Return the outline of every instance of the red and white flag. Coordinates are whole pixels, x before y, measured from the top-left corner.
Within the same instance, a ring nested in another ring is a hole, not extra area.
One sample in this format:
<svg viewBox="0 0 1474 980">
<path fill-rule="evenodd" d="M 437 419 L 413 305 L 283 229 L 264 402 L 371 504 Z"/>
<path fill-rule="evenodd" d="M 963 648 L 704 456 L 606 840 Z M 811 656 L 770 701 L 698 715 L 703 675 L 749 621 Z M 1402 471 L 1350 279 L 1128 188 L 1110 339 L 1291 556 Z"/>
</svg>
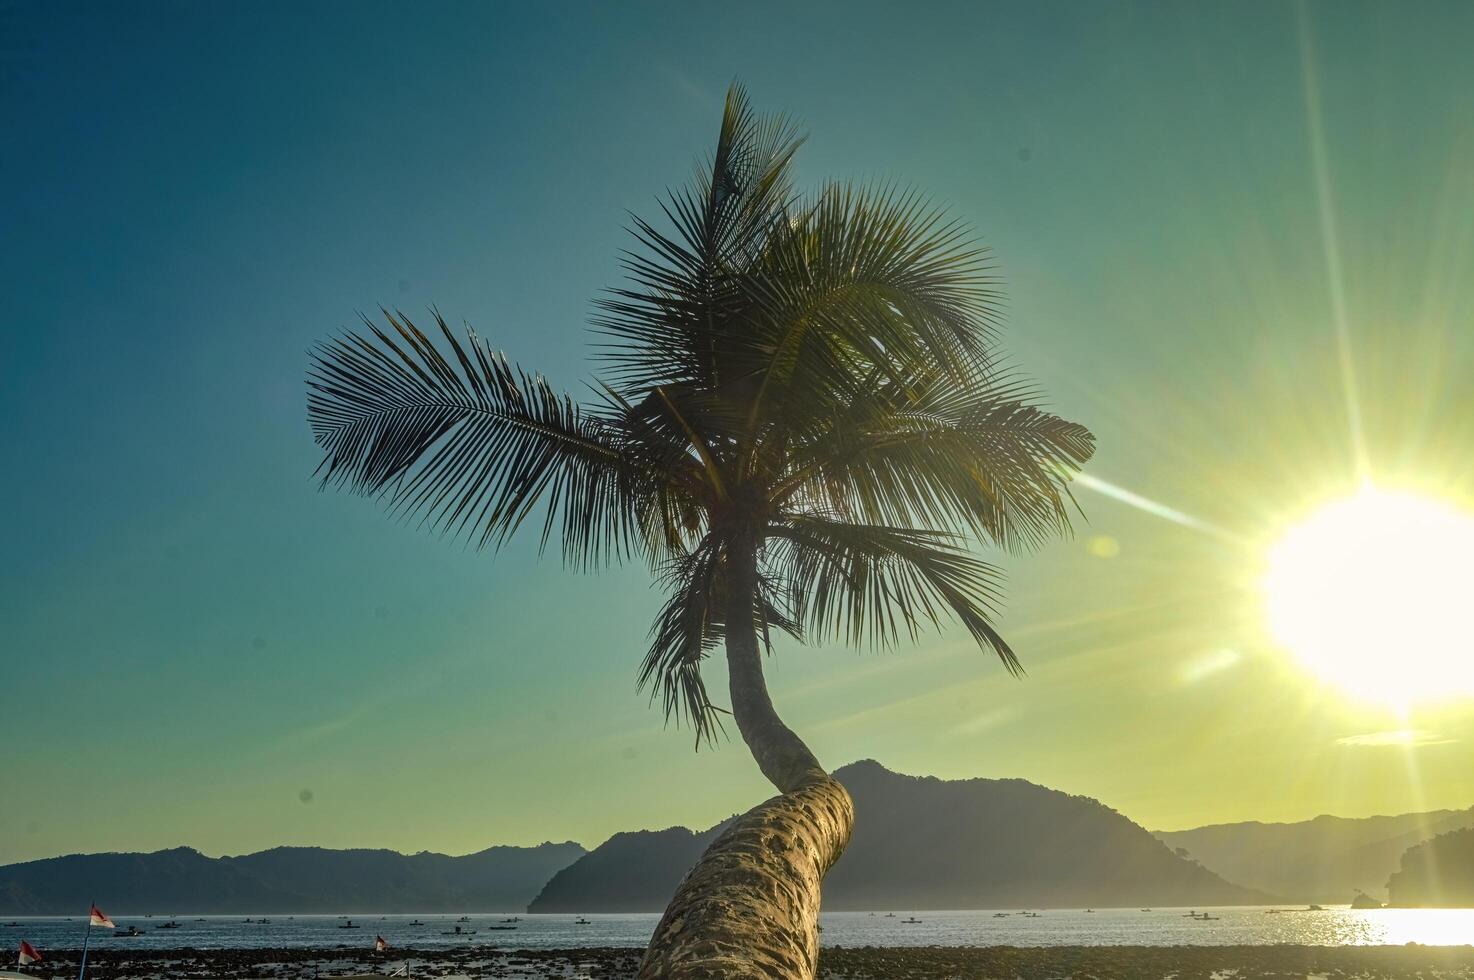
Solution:
<svg viewBox="0 0 1474 980">
<path fill-rule="evenodd" d="M 41 953 L 32 946 L 26 940 L 21 940 L 19 952 L 19 963 L 22 965 L 28 965 L 34 963 L 42 962 L 44 958 Z"/>
<path fill-rule="evenodd" d="M 116 928 L 114 922 L 107 917 L 94 903 L 90 909 L 90 924 L 93 926 L 107 928 Z"/>
<path fill-rule="evenodd" d="M 385 952 L 389 950 L 389 945 L 383 937 L 376 935 L 376 938 L 374 946 L 376 952 Z"/>
</svg>

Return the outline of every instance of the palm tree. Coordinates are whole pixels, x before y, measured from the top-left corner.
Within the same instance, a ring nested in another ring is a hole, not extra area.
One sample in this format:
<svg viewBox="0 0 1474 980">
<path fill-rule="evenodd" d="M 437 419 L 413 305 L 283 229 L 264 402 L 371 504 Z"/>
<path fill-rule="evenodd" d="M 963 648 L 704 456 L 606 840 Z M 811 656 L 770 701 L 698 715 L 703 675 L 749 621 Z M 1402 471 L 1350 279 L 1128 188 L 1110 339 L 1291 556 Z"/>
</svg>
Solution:
<svg viewBox="0 0 1474 980">
<path fill-rule="evenodd" d="M 325 484 L 382 499 L 390 512 L 482 546 L 499 546 L 531 517 L 579 568 L 634 559 L 646 561 L 666 591 L 639 674 L 639 685 L 701 744 L 721 737 L 727 713 L 778 796 L 749 812 L 718 840 L 683 882 L 645 954 L 642 977 L 815 975 L 820 880 L 847 844 L 853 817 L 849 796 L 776 712 L 764 683 L 762 657 L 776 631 L 800 640 L 888 646 L 953 616 L 1012 673 L 1021 670 L 1014 653 L 991 624 L 999 594 L 999 571 L 967 549 L 970 537 L 1010 550 L 1026 548 L 1068 527 L 1068 480 L 1094 448 L 1089 431 L 1035 407 L 1033 390 L 1000 365 L 994 348 L 998 296 L 985 254 L 961 227 L 911 191 L 830 183 L 807 195 L 794 192 L 789 171 L 801 138 L 789 120 L 755 115 L 740 87 L 728 93 L 716 150 L 689 185 L 664 199 L 665 228 L 634 218 L 638 248 L 625 256 L 628 282 L 597 304 L 602 373 L 586 406 L 516 368 L 468 329 L 464 341 L 435 312 L 435 341 L 400 312 L 316 347 L 309 376 L 309 410 Z M 730 712 L 710 699 L 702 668 L 718 646 L 725 647 Z"/>
</svg>

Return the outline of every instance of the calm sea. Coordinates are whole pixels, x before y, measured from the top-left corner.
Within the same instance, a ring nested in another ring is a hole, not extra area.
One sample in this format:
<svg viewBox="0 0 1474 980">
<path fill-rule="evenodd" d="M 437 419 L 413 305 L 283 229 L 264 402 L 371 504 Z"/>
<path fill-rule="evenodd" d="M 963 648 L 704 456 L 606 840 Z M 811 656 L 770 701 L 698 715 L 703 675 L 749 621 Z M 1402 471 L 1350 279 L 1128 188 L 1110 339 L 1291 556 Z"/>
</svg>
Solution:
<svg viewBox="0 0 1474 980">
<path fill-rule="evenodd" d="M 1207 909 L 1214 918 L 1206 922 L 1186 917 L 1186 909 L 1039 910 L 1036 917 L 1025 917 L 1016 909 L 1003 916 L 990 911 L 896 911 L 893 917 L 884 913 L 832 912 L 823 914 L 823 944 L 848 946 L 997 945 L 1129 945 L 1404 944 L 1453 945 L 1474 944 L 1474 909 L 1426 910 L 1352 910 L 1344 908 L 1270 913 L 1264 908 Z M 340 928 L 348 920 L 333 916 L 268 916 L 270 923 L 244 922 L 245 916 L 179 916 L 179 928 L 159 929 L 169 918 L 114 915 L 121 929 L 135 925 L 143 934 L 132 939 L 94 928 L 91 941 L 99 948 L 370 947 L 379 934 L 396 947 L 430 949 L 475 944 L 527 949 L 590 946 L 644 946 L 659 917 L 654 914 L 593 914 L 581 925 L 576 915 L 522 915 L 517 923 L 505 923 L 506 915 L 470 915 L 467 923 L 452 915 L 364 915 L 351 918 L 357 929 Z M 0 942 L 13 950 L 23 937 L 42 949 L 79 947 L 87 920 L 47 917 L 0 920 Z M 500 925 L 516 925 L 512 930 L 492 930 Z"/>
</svg>

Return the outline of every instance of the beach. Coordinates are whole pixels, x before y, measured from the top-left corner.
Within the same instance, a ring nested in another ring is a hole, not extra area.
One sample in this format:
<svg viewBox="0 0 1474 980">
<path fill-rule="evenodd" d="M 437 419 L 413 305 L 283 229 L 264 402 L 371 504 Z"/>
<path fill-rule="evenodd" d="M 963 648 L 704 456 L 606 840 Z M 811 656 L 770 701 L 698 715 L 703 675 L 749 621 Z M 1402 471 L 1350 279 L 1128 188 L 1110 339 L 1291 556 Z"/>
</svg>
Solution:
<svg viewBox="0 0 1474 980">
<path fill-rule="evenodd" d="M 820 976 L 832 980 L 979 980 L 986 978 L 1061 980 L 1068 978 L 1172 978 L 1178 980 L 1325 978 L 1474 978 L 1474 946 L 1284 946 L 826 947 L 821 951 Z M 613 947 L 519 950 L 488 946 L 468 946 L 456 949 L 398 949 L 385 954 L 340 948 L 103 950 L 88 952 L 88 975 L 91 980 L 303 980 L 396 973 L 410 977 L 529 980 L 555 980 L 585 975 L 603 980 L 633 980 L 643 951 L 637 948 Z M 43 964 L 27 972 L 39 980 L 69 980 L 76 976 L 80 950 L 53 950 Z"/>
</svg>

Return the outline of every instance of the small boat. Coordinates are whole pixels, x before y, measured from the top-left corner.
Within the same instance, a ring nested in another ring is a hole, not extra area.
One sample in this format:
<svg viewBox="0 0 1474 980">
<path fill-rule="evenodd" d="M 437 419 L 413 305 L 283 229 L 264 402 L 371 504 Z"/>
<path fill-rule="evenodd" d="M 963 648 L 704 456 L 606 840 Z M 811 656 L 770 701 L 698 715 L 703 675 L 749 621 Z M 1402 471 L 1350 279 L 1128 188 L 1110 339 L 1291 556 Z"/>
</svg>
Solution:
<svg viewBox="0 0 1474 980">
<path fill-rule="evenodd" d="M 464 915 L 455 921 L 463 923 L 468 923 L 471 921 L 469 916 L 464 916 Z"/>
<path fill-rule="evenodd" d="M 506 923 L 517 923 L 523 920 L 519 916 L 515 916 L 501 920 Z"/>
<path fill-rule="evenodd" d="M 488 931 L 515 931 L 518 927 L 514 925 L 490 925 L 485 927 Z"/>
<path fill-rule="evenodd" d="M 923 921 L 913 916 L 912 917 L 902 920 L 903 923 L 910 924 L 917 924 Z"/>
<path fill-rule="evenodd" d="M 201 917 L 194 920 L 197 922 L 205 922 L 206 920 L 205 918 Z"/>
<path fill-rule="evenodd" d="M 362 928 L 358 925 L 354 924 L 351 919 L 347 919 L 345 923 L 338 925 L 337 928 L 344 929 L 355 929 Z"/>
<path fill-rule="evenodd" d="M 1009 917 L 1009 913 L 998 912 L 993 914 L 993 918 L 1004 918 Z"/>
<path fill-rule="evenodd" d="M 425 923 L 416 919 L 407 925 L 414 926 L 424 926 Z"/>
<path fill-rule="evenodd" d="M 892 918 L 896 917 L 894 912 L 889 912 L 887 913 L 886 913 L 885 917 Z"/>
<path fill-rule="evenodd" d="M 9 928 L 18 928 L 21 924 L 17 922 L 9 922 L 4 924 L 4 927 Z"/>
<path fill-rule="evenodd" d="M 180 928 L 180 923 L 171 919 L 170 921 L 159 925 L 154 928 L 158 929 L 176 929 Z"/>
<path fill-rule="evenodd" d="M 1092 908 L 1088 908 L 1084 911 L 1089 914 L 1094 914 L 1095 910 Z"/>
<path fill-rule="evenodd" d="M 1149 908 L 1141 908 L 1140 911 L 1143 912 L 1150 912 L 1153 910 Z"/>
<path fill-rule="evenodd" d="M 257 921 L 257 924 L 267 925 L 272 923 L 269 918 L 262 918 Z"/>
<path fill-rule="evenodd" d="M 580 925 L 584 925 L 591 924 L 589 920 L 582 916 L 578 916 L 574 921 L 574 924 Z"/>
<path fill-rule="evenodd" d="M 475 930 L 463 930 L 460 925 L 455 925 L 453 931 L 443 931 L 440 935 L 455 936 L 467 936 L 475 934 Z"/>
<path fill-rule="evenodd" d="M 128 938 L 141 936 L 145 934 L 135 926 L 130 926 L 125 930 L 118 930 L 113 933 L 114 937 L 123 938 Z"/>
</svg>

